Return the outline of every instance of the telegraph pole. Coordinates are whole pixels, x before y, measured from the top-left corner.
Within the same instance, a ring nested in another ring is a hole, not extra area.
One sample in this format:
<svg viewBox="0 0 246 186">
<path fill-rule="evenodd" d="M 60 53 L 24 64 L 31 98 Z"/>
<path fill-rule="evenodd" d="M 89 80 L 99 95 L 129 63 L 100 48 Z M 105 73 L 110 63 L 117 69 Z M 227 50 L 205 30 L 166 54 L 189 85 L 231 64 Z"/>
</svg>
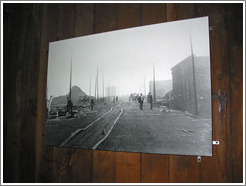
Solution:
<svg viewBox="0 0 246 186">
<path fill-rule="evenodd" d="M 153 62 L 153 99 L 154 97 L 153 101 L 156 102 L 156 93 L 155 80 L 155 67 Z"/>
<path fill-rule="evenodd" d="M 195 107 L 195 116 L 196 114 L 198 117 L 199 112 L 198 114 L 198 109 L 197 96 L 196 81 L 195 70 L 194 57 L 193 53 L 192 40 L 190 35 L 191 54 L 192 59 L 192 63 L 193 79 L 194 95 Z"/>
<path fill-rule="evenodd" d="M 104 72 L 103 74 L 103 103 L 104 101 Z"/>
<path fill-rule="evenodd" d="M 144 78 L 144 94 L 146 97 L 146 86 L 145 75 Z"/>
<path fill-rule="evenodd" d="M 98 86 L 99 88 L 98 75 L 98 65 L 97 67 L 97 100 L 99 97 L 99 91 Z"/>
<path fill-rule="evenodd" d="M 97 89 L 97 76 L 95 79 L 95 90 L 94 95 L 96 100 L 95 100 L 97 104 L 97 99 L 96 98 L 97 92 L 96 94 L 97 90 L 96 87 Z"/>
<path fill-rule="evenodd" d="M 71 53 L 71 58 L 70 71 L 70 82 L 69 93 L 69 97 L 71 101 L 71 96 L 72 82 L 72 55 Z"/>
<path fill-rule="evenodd" d="M 90 79 L 89 90 L 89 96 L 91 100 L 91 77 L 90 75 Z"/>
</svg>

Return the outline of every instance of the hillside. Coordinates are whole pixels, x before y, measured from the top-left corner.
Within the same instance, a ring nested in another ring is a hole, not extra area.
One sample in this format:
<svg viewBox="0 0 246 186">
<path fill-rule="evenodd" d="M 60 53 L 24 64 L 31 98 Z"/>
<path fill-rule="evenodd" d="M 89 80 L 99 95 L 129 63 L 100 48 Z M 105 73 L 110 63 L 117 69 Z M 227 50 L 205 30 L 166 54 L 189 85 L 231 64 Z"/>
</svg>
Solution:
<svg viewBox="0 0 246 186">
<path fill-rule="evenodd" d="M 88 96 L 77 86 L 73 86 L 71 90 L 71 93 L 72 101 L 74 105 L 77 105 L 79 101 L 79 99 L 85 96 Z M 65 95 L 53 98 L 52 102 L 52 106 L 57 105 L 66 105 L 67 103 L 67 97 L 69 96 L 69 92 L 67 95 Z"/>
</svg>

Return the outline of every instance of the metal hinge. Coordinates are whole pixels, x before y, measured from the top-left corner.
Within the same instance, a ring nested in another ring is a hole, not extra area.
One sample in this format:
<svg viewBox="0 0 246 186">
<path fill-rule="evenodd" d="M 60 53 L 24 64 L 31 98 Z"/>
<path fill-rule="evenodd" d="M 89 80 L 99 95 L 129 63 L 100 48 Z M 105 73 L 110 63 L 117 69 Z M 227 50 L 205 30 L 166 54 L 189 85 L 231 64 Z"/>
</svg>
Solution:
<svg viewBox="0 0 246 186">
<path fill-rule="evenodd" d="M 222 112 L 226 107 L 228 98 L 227 97 L 225 92 L 225 90 L 222 94 L 221 91 L 218 91 L 218 94 L 212 94 L 212 100 L 217 101 L 219 101 L 220 105 L 219 106 L 219 112 Z"/>
<path fill-rule="evenodd" d="M 216 26 L 210 26 L 209 29 L 210 31 L 215 30 L 216 30 Z"/>
</svg>

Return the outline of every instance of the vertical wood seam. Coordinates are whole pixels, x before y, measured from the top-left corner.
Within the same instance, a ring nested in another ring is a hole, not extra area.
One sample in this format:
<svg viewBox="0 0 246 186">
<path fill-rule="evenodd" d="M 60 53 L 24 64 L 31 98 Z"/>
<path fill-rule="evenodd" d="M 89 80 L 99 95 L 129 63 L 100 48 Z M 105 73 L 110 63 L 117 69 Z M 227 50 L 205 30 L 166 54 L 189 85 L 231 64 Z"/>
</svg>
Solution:
<svg viewBox="0 0 246 186">
<path fill-rule="evenodd" d="M 143 4 L 141 4 L 143 3 L 139 4 L 139 12 L 140 10 L 139 14 L 139 18 L 140 26 L 144 25 L 143 24 Z"/>
<path fill-rule="evenodd" d="M 166 4 L 168 3 L 165 3 L 164 6 L 164 12 L 165 10 L 164 17 L 165 15 L 164 21 L 167 22 L 167 5 Z"/>
<path fill-rule="evenodd" d="M 91 162 L 91 172 L 90 170 L 91 178 L 91 183 L 94 183 L 94 154 L 95 150 L 90 150 L 91 152 L 91 157 L 92 155 Z"/>
<path fill-rule="evenodd" d="M 228 101 L 229 105 L 227 106 L 231 106 L 232 104 L 232 92 L 231 81 L 232 75 L 231 70 L 232 66 L 231 59 L 230 47 L 228 47 L 227 47 L 227 51 L 228 67 L 229 67 L 228 72 L 229 79 L 228 82 Z M 233 140 L 232 123 L 232 109 L 229 109 L 229 127 L 231 139 L 231 148 L 230 146 L 231 154 L 230 152 L 231 158 L 231 181 L 230 179 L 231 183 L 233 179 L 234 161 L 232 153 L 233 155 Z M 229 46 L 230 42 L 228 36 L 228 32 L 226 32 L 226 34 L 227 42 L 226 40 L 227 46 Z M 225 24 L 227 24 L 226 7 L 225 9 Z"/>
<path fill-rule="evenodd" d="M 41 161 L 43 152 L 42 139 L 43 141 L 42 135 L 43 137 L 42 130 L 42 118 L 41 118 L 43 110 L 39 109 L 38 108 L 40 108 L 40 105 L 45 104 L 40 101 L 40 97 L 42 96 L 42 92 L 40 90 L 42 86 L 43 80 L 43 76 L 41 73 L 41 67 L 43 62 L 41 61 L 42 55 L 42 47 L 44 47 L 45 49 L 44 43 L 44 37 L 47 37 L 46 29 L 43 30 L 45 24 L 44 22 L 46 21 L 47 17 L 47 6 L 48 5 L 44 4 L 42 5 L 41 6 L 41 11 L 40 9 L 41 14 L 40 19 L 41 25 L 41 29 L 39 39 L 40 37 L 39 51 L 39 55 L 38 60 L 37 58 L 39 64 L 39 68 L 37 93 L 37 112 L 35 138 L 35 146 L 36 144 L 35 151 L 35 171 L 34 180 L 35 182 L 39 182 L 40 177 Z M 39 144 L 36 143 L 40 142 L 39 143 Z"/>
<path fill-rule="evenodd" d="M 225 87 L 228 93 L 228 96 L 227 105 L 224 111 L 225 113 L 229 113 L 229 114 L 226 114 L 226 118 L 225 122 L 226 126 L 226 130 L 229 127 L 229 133 L 227 130 L 225 132 L 225 136 L 231 138 L 226 140 L 227 141 L 225 149 L 226 147 L 226 150 L 227 148 L 226 153 L 227 151 L 225 159 L 226 161 L 226 170 L 227 168 L 226 175 L 227 182 L 231 182 L 232 178 L 231 176 L 233 175 L 231 173 L 232 169 L 232 155 L 231 146 L 232 148 L 231 142 L 232 142 L 230 122 L 230 113 L 231 112 L 230 105 L 230 83 L 230 78 L 231 80 L 230 73 L 230 63 L 228 59 L 229 56 L 227 51 L 228 51 L 229 48 L 228 45 L 226 45 L 226 50 L 223 50 L 222 57 L 222 59 L 226 61 L 225 73 L 228 75 L 228 79 L 229 80 L 225 79 L 225 83 L 226 83 Z M 223 15 L 222 8 L 220 10 L 220 15 L 223 16 L 223 20 L 226 28 L 226 20 L 225 5 L 223 7 L 224 14 Z M 225 36 L 226 42 L 223 39 L 221 42 L 221 46 L 223 46 L 226 44 L 224 43 L 228 44 L 227 36 L 228 34 L 226 29 L 223 31 L 225 32 Z M 229 134 L 231 135 L 229 137 L 228 133 Z M 229 157 L 228 155 L 229 152 Z"/>
<path fill-rule="evenodd" d="M 140 153 L 140 183 L 142 183 L 142 153 Z"/>
<path fill-rule="evenodd" d="M 170 155 L 168 155 L 168 181 L 170 184 Z"/>
<path fill-rule="evenodd" d="M 97 4 L 95 2 L 94 4 L 94 10 L 93 11 L 94 17 L 93 22 L 94 20 L 93 27 L 93 32 L 95 35 L 96 29 L 96 16 L 97 18 L 96 13 Z"/>
</svg>

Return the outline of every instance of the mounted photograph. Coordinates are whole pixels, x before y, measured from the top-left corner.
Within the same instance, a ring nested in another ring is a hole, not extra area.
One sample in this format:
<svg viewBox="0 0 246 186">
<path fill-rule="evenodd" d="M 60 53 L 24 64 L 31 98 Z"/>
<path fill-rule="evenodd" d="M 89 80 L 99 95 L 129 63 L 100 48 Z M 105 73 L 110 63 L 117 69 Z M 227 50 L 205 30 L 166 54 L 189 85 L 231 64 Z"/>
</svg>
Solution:
<svg viewBox="0 0 246 186">
<path fill-rule="evenodd" d="M 95 34 L 52 42 L 49 43 L 47 81 L 45 131 L 45 145 L 59 147 L 112 151 L 181 155 L 212 156 L 212 115 L 209 29 L 209 17 L 204 17 L 191 19 L 155 24 Z"/>
</svg>

